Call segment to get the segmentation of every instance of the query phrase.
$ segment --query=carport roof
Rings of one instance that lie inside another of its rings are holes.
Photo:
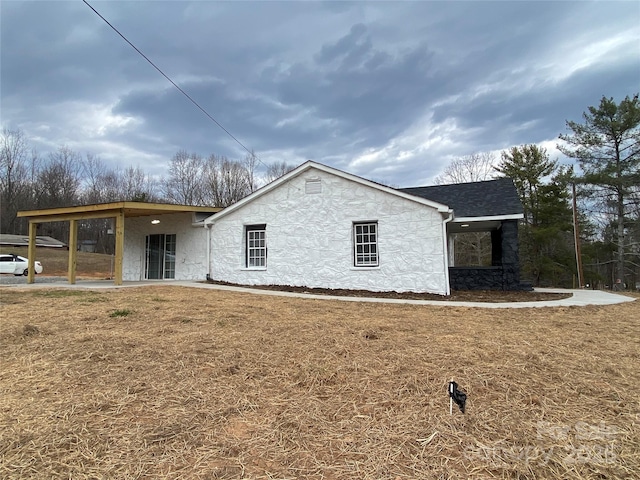
[[[45,222],[78,219],[103,218],[112,216],[117,213],[123,213],[125,218],[187,212],[199,212],[213,214],[223,209],[219,207],[212,207],[169,204],[121,201],[122,202],[116,202],[65,207],[24,211],[18,212],[18,217],[24,217]]]

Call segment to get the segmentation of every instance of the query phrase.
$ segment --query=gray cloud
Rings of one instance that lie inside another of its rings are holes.
[[[565,119],[579,119],[581,112],[605,95],[621,98],[638,90],[640,69],[637,46],[640,41],[640,11],[630,2],[153,2],[96,2],[94,6],[233,134],[267,161],[282,159],[293,162],[311,158],[398,186],[431,179],[455,156],[474,152],[498,150],[523,143],[548,142],[564,131]],[[81,152],[90,152],[121,165],[141,165],[162,174],[169,158],[178,148],[239,158],[246,152],[189,102],[81,2],[1,2],[2,126],[20,127],[43,154],[63,143]]]

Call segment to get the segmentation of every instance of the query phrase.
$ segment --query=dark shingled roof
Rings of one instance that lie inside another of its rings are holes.
[[[513,181],[509,178],[501,178],[493,180],[479,182],[406,188],[398,188],[399,191],[447,205],[453,209],[455,217],[480,217],[510,215],[523,213],[523,208]]]

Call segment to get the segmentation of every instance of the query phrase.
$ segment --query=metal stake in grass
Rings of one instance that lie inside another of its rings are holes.
[[[462,391],[458,390],[458,384],[452,379],[449,383],[449,390],[448,388],[450,399],[450,415],[452,415],[454,401],[458,405],[460,409],[463,414],[465,413],[465,406],[467,395]]]
[[[450,415],[452,415],[453,397],[452,395],[453,391],[453,383],[454,385],[453,377],[449,383],[449,394],[450,406],[449,404]]]

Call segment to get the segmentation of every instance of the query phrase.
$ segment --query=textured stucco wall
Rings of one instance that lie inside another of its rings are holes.
[[[211,275],[213,279],[249,285],[268,284],[350,289],[364,289],[372,291],[408,291],[446,294],[447,286],[446,282],[442,215],[433,208],[312,168],[215,222],[211,228]],[[379,267],[365,268],[353,266],[353,249],[352,224],[359,221],[378,221]],[[245,264],[244,225],[266,224],[267,240],[267,268],[262,270],[246,269]],[[305,193],[305,179],[320,178],[322,182],[322,192],[317,194]]]
[[[153,234],[176,234],[176,263],[175,280],[205,280],[207,271],[206,259],[207,231],[202,227],[192,227],[193,213],[178,213],[165,215],[127,218],[125,222],[124,254],[123,261],[123,281],[136,281],[144,279],[145,245],[145,236]],[[151,220],[155,218],[159,219],[160,223],[156,225],[151,224]]]

